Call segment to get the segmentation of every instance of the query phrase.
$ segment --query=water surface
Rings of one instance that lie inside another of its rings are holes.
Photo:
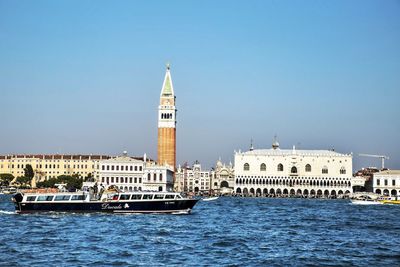
[[[361,206],[353,205],[345,200],[240,198],[221,198],[215,201],[199,202],[195,207],[191,215],[129,215],[97,214],[62,214],[58,213],[22,215],[14,214],[13,204],[7,201],[7,196],[0,196],[0,266],[107,266],[111,265],[122,266],[128,265],[171,266],[217,265],[224,266],[267,266],[271,265],[308,266],[363,266],[367,265],[400,266],[400,206],[382,205]]]

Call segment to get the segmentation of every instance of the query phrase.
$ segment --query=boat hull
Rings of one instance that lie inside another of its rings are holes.
[[[384,204],[378,201],[375,201],[371,200],[373,201],[369,200],[371,201],[361,200],[351,200],[351,203],[357,205],[379,205]]]
[[[184,199],[186,200],[140,201],[123,201],[103,202],[97,201],[73,203],[68,201],[64,203],[60,202],[55,203],[53,202],[34,203],[24,202],[15,203],[16,212],[19,213],[52,212],[94,212],[117,213],[172,213],[181,214],[190,213],[192,209],[198,200],[192,199]]]

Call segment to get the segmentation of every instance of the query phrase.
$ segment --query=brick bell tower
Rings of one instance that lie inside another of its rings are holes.
[[[170,66],[171,65],[167,64],[166,72],[160,96],[160,102],[158,116],[158,165],[168,165],[172,167],[175,172],[176,160],[176,115],[175,98],[173,87],[170,71]]]

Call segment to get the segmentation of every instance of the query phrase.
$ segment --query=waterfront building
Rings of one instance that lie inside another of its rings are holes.
[[[231,162],[227,165],[222,163],[220,158],[217,162],[215,167],[213,171],[211,171],[211,191],[215,194],[230,194],[234,192],[235,180],[234,172],[234,168]]]
[[[102,184],[105,186],[114,185],[122,190],[129,191],[133,191],[142,190],[143,184],[143,180],[145,161],[136,159],[128,156],[126,152],[121,156],[100,161],[99,177],[97,180],[98,184]]]
[[[235,165],[234,169],[235,175],[235,193],[246,195],[295,195],[324,196],[328,197],[352,193],[352,154],[344,154],[338,153],[332,150],[297,150],[293,145],[293,149],[280,149],[278,141],[274,141],[271,149],[255,149],[251,148],[246,152],[235,152]]]
[[[374,173],[373,176],[373,192],[379,194],[387,195],[396,196],[400,194],[400,170],[382,170],[382,171]]]
[[[99,177],[97,180],[98,184],[102,184],[105,186],[113,185],[124,191],[171,191],[173,187],[173,170],[167,166],[159,166],[153,161],[147,159],[146,155],[144,155],[143,159],[130,157],[125,151],[122,156],[120,156],[100,161]]]
[[[201,165],[197,160],[190,169],[186,163],[184,167],[178,166],[175,175],[175,191],[180,192],[192,192],[198,194],[208,194],[211,188],[211,172],[202,170]]]
[[[24,175],[24,169],[28,164],[31,165],[35,173],[35,176],[32,182],[34,187],[36,182],[47,180],[51,178],[55,178],[61,175],[72,175],[76,174],[82,177],[91,177],[98,178],[99,161],[101,160],[110,158],[110,156],[104,155],[62,155],[55,154],[51,155],[4,155],[0,156],[0,173],[9,173],[16,177]]]
[[[170,67],[168,64],[160,96],[160,104],[158,110],[158,160],[159,165],[167,165],[171,166],[173,170],[175,170],[176,162],[176,111],[175,102],[176,98],[174,92],[170,71]]]
[[[157,165],[153,162],[151,163],[146,163],[144,170],[144,176],[143,189],[149,191],[173,191],[174,181],[174,170],[169,166],[163,166]]]
[[[188,174],[188,170],[190,169],[186,163],[185,162],[184,166],[178,165],[178,166],[175,173],[174,186],[174,191],[177,192],[188,192],[188,180],[187,178]]]
[[[373,177],[374,173],[376,173],[380,171],[378,168],[374,167],[367,167],[357,171],[354,175],[359,181],[360,179],[360,185],[358,186],[353,181],[353,191],[358,192],[374,192],[373,189]],[[361,185],[361,179],[365,180],[363,185]]]

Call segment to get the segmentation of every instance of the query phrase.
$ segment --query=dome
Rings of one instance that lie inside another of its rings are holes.
[[[272,144],[272,148],[275,149],[279,148],[279,142],[277,140],[276,135]]]
[[[221,161],[221,159],[219,159],[216,164],[217,167],[222,167],[223,165]]]

